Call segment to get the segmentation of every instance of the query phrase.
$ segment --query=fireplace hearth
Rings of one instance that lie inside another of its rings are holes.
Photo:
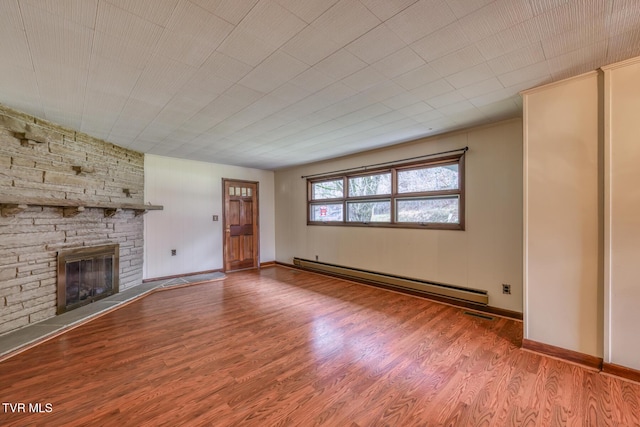
[[[119,244],[89,247],[60,252],[58,257],[57,315],[63,313],[114,294],[119,291]]]

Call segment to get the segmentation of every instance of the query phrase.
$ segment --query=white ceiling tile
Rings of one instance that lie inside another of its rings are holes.
[[[141,70],[132,66],[117,63],[99,56],[93,56],[90,67],[87,84],[88,88],[93,91],[103,92],[125,97],[129,96],[141,74]]]
[[[278,3],[308,23],[310,23],[320,16],[339,0],[274,0]]]
[[[310,65],[314,65],[321,60],[327,57],[342,47],[327,37],[324,32],[313,26],[307,26],[287,42],[281,49],[294,57]]]
[[[519,83],[539,78],[543,78],[550,75],[549,63],[546,60],[517,70],[502,74],[498,77],[501,83],[506,87],[512,86]]]
[[[134,88],[131,93],[131,96],[155,106],[164,106],[194,74],[196,69],[188,66],[180,62],[158,55],[153,55],[148,64],[139,77]]]
[[[129,130],[137,129],[139,133],[155,118],[162,109],[162,106],[158,106],[140,99],[133,98],[129,97],[116,123],[124,124]]]
[[[409,92],[404,92],[392,97],[384,100],[383,103],[393,109],[396,110],[415,104],[421,101],[421,98]]]
[[[456,120],[460,119],[461,113],[466,113],[467,115],[471,115],[473,120],[480,118],[486,118],[476,107],[467,100],[463,98],[463,100],[453,103],[447,105],[439,108],[438,110],[446,116],[452,116]]]
[[[487,105],[507,99],[512,99],[515,97],[519,97],[518,92],[552,82],[551,76],[547,76],[545,77],[523,82],[501,90],[496,90],[469,99],[470,102],[477,107],[481,107]]]
[[[246,87],[239,84],[235,84],[228,90],[223,95],[233,100],[233,104],[245,107],[261,98],[264,94],[258,91]]]
[[[488,79],[465,87],[458,90],[465,98],[470,99],[496,91],[505,89],[500,81],[495,77],[493,77]]]
[[[480,64],[451,75],[445,79],[455,88],[461,88],[490,78],[496,75],[486,63],[482,63]]]
[[[269,45],[278,48],[287,41],[308,25],[295,15],[272,0],[262,0],[255,5],[238,25],[237,29],[247,33]]]
[[[235,99],[231,96],[224,94],[214,99],[197,113],[185,122],[181,127],[197,131],[204,132],[244,108],[251,103],[240,99]]]
[[[344,49],[341,49],[318,63],[313,68],[320,72],[339,80],[353,73],[366,67],[368,65],[359,59],[354,55]]]
[[[428,62],[435,60],[445,55],[456,51],[470,44],[469,40],[458,22],[454,22],[418,40],[411,45],[412,49]]]
[[[608,40],[607,59],[606,63],[609,64],[621,61],[622,60],[640,55],[640,29],[636,29],[613,37]]]
[[[346,49],[361,59],[369,64],[373,63],[405,47],[407,45],[384,24],[381,24],[346,46]]]
[[[548,60],[548,64],[549,70],[554,79],[561,79],[580,74],[585,72],[594,70],[601,65],[602,58],[606,58],[607,46],[606,40],[595,44],[584,47],[568,53]]]
[[[411,90],[433,81],[438,80],[440,76],[428,63],[406,73],[394,78],[394,82],[406,89]]]
[[[0,0],[0,74],[0,103],[135,149],[204,160],[265,167],[290,165],[400,142],[404,139],[448,131],[521,114],[522,104],[518,91],[594,69],[608,63],[640,55],[640,1],[631,0],[164,0]]]
[[[47,11],[63,19],[68,20],[92,29],[95,28],[96,11],[98,0],[84,0],[80,1],[74,0],[21,0],[21,4],[37,7]],[[11,0],[9,7],[13,7],[17,2]]]
[[[426,100],[427,103],[434,108],[439,110],[442,112],[443,107],[461,102],[466,101],[465,97],[457,91],[452,91]]]
[[[427,100],[455,90],[445,79],[441,79],[435,81],[419,87],[410,91],[411,94],[415,95],[418,99],[423,100]]]
[[[234,27],[229,23],[186,0],[182,0],[174,10],[156,47],[156,51],[186,64],[194,66],[200,66],[230,33]]]
[[[96,25],[96,30],[101,32],[127,40],[132,41],[136,44],[144,46],[149,49],[154,48],[163,31],[162,27],[145,20],[131,13],[103,1],[98,3],[98,7]]]
[[[269,95],[286,103],[291,104],[299,101],[310,95],[311,92],[305,88],[300,87],[295,85],[291,83],[287,83],[272,91]]]
[[[577,27],[567,32],[559,33],[542,39],[542,44],[546,58],[552,58],[575,50],[586,44],[590,45],[606,39],[607,35],[604,19],[597,19],[593,21],[585,22],[584,26]]]
[[[259,0],[189,0],[221,18],[235,25],[237,25],[254,6]]]
[[[373,67],[381,73],[389,78],[393,78],[399,76],[424,65],[425,65],[425,61],[410,48],[406,47],[374,63]]]
[[[297,86],[305,89],[312,93],[316,92],[334,83],[337,79],[331,77],[313,68],[310,68],[297,76],[291,80],[291,83]]]
[[[384,21],[399,13],[405,9],[418,1],[419,0],[359,0],[382,21]]]
[[[177,128],[209,104],[214,97],[210,94],[206,92],[197,92],[193,89],[186,91],[181,91],[166,104],[155,119],[153,124],[157,127]]]
[[[429,111],[433,111],[433,107],[424,102],[419,102],[396,110],[400,113],[407,116],[414,116],[419,114],[423,114]]]
[[[340,82],[337,82],[323,89],[317,93],[318,105],[324,104],[323,107],[331,105],[339,102],[355,94],[356,92]]]
[[[384,82],[366,90],[360,93],[363,99],[367,99],[373,102],[381,102],[396,96],[401,93],[405,93],[405,89],[398,85],[390,81],[388,82]]]
[[[42,60],[49,60],[55,62],[60,62],[70,67],[88,70],[91,53],[91,47],[93,40],[93,30],[73,22],[61,19],[42,9],[24,5],[22,11],[28,43],[34,62],[42,62]],[[38,68],[38,64],[34,63],[34,67]]]
[[[494,72],[496,74],[503,74],[512,71],[537,63],[544,61],[546,58],[540,42],[537,42],[533,44],[506,54],[488,61],[488,64]]]
[[[15,66],[11,63],[6,61],[1,61],[0,64],[0,94],[0,103],[14,107],[31,114],[42,117],[43,111],[40,105],[40,99],[35,72],[31,69],[27,69]]]
[[[392,17],[386,22],[390,29],[396,33],[402,40],[409,44],[414,42],[431,33],[451,23],[456,20],[455,16],[445,1],[446,0],[420,0],[400,13]]]
[[[177,6],[179,1],[186,1],[184,0],[105,0],[108,2],[122,9],[132,13],[148,21],[164,27]],[[51,0],[50,1],[56,2],[59,0]],[[78,3],[83,3],[83,0]]]
[[[495,0],[447,0],[448,5],[458,18],[465,16],[472,12],[481,8]]]
[[[110,92],[100,91],[91,89],[86,91],[86,101],[83,110],[83,118],[87,121],[97,124],[108,132],[112,127],[119,116],[127,101],[127,97]],[[84,127],[80,130],[85,131]]]
[[[540,14],[550,9],[552,9],[562,5],[573,0],[530,0],[530,2],[534,15]]]
[[[223,42],[217,49],[219,52],[240,61],[255,67],[266,58],[274,52],[278,48],[266,43],[259,38],[236,28]]]
[[[13,66],[24,68],[33,71],[33,66],[31,52],[27,40],[26,33],[22,27],[18,29],[7,23],[8,19],[5,15],[0,18],[0,40],[4,41],[0,45],[0,57],[5,58],[11,58],[11,62]]]
[[[401,120],[405,119],[407,116],[398,111],[393,111],[393,110],[387,113],[377,116],[371,119],[382,125],[392,123]]]
[[[324,32],[326,36],[334,41],[342,47],[356,39],[368,31],[379,25],[381,21],[366,8],[363,4],[358,1],[350,0],[341,0],[334,5],[314,21],[312,25]]]
[[[236,59],[219,52],[214,52],[198,70],[197,74],[206,79],[205,74],[211,74],[229,81],[237,82],[251,71],[253,67]]]
[[[363,121],[368,120],[373,117],[376,117],[390,112],[392,110],[390,108],[382,104],[374,104],[366,108],[347,114],[338,118],[339,122],[350,125],[350,124],[359,123]]]
[[[563,4],[558,7],[550,9],[540,14],[535,18],[539,28],[540,34],[546,37],[559,33],[565,32],[583,25],[583,23],[593,21],[595,16],[599,16],[603,19],[610,6],[610,0],[586,0],[576,1],[574,0]]]
[[[189,96],[193,94],[198,94],[198,98],[203,97],[209,98],[210,101],[212,97],[222,94],[232,86],[235,82],[221,77],[213,73],[209,72],[207,68],[202,68],[202,67],[196,71],[187,83],[181,87],[177,96],[184,93],[185,95]]]
[[[442,76],[448,76],[454,74],[463,70],[485,62],[485,59],[475,46],[469,46],[464,48],[443,57],[431,62],[430,65]]]
[[[640,9],[637,0],[614,0],[612,10],[610,16],[606,23],[608,34],[612,36],[617,35],[638,29],[640,20]]]
[[[477,42],[476,46],[482,54],[487,60],[492,59],[521,48],[528,46],[541,40],[540,32],[537,20],[535,18],[520,23]]]
[[[478,110],[487,116],[497,119],[497,120],[520,116],[522,113],[521,107],[518,105],[512,99],[504,100],[478,108]]]
[[[8,29],[12,29],[20,31],[24,31],[23,19],[21,13],[18,1],[16,0],[11,0],[9,1],[5,1],[2,5],[2,13],[0,13],[0,27]],[[40,6],[36,0],[31,0],[32,2],[36,2],[36,4],[32,4],[32,6]]]
[[[270,92],[307,69],[308,65],[281,51],[276,51],[263,62],[238,82],[245,86],[264,93]]]
[[[466,34],[472,40],[479,40],[506,29],[525,21],[533,16],[529,2],[526,0],[498,0],[471,13],[460,19],[460,23],[463,27]]]
[[[341,81],[348,86],[358,91],[363,91],[384,81],[385,77],[374,68],[369,66],[345,78]]]
[[[100,56],[125,65],[143,69],[152,55],[152,51],[146,47],[135,43],[123,38],[96,31],[94,41],[92,48],[92,56]]]

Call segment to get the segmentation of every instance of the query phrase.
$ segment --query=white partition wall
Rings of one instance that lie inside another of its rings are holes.
[[[144,217],[145,243],[144,279],[214,270],[223,268],[223,241],[222,218],[224,209],[222,194],[222,178],[226,178],[259,182],[260,262],[267,262],[275,260],[274,191],[274,173],[269,171],[151,155],[145,155],[145,200],[152,200],[164,206],[164,210],[151,212]],[[213,215],[218,215],[218,221],[213,221]],[[176,249],[176,255],[172,256],[172,249]]]
[[[640,370],[640,254],[640,57],[603,68],[605,75],[604,117],[605,131],[605,316],[605,362]]]
[[[598,73],[594,72],[524,92],[524,287],[525,297],[524,318],[525,324],[524,339],[598,357],[602,357],[602,295],[599,277],[599,234],[600,226],[599,211],[598,128]]]
[[[368,270],[485,290],[489,293],[489,306],[518,312],[522,312],[522,161],[522,126],[520,118],[508,121],[418,140],[408,143],[331,160],[275,171],[276,231],[276,258],[279,262],[291,264],[294,257],[313,259],[318,256],[319,261]],[[469,146],[465,162],[466,230],[436,230],[396,229],[377,227],[340,227],[307,225],[307,183],[301,176],[410,158],[422,155],[461,148]],[[510,284],[512,293],[508,295],[502,293],[502,284]]]

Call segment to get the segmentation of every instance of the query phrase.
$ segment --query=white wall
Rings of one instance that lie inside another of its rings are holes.
[[[599,279],[599,244],[598,143],[598,74],[593,72],[584,75],[523,92],[524,106],[525,254],[525,338],[535,341],[595,356],[602,356],[602,294]]]
[[[498,124],[436,137],[338,159],[277,171],[275,176],[276,224],[276,260],[291,264],[293,257],[309,258],[342,265],[487,290],[491,306],[522,312],[522,143],[521,120],[517,119]],[[463,147],[470,146],[465,159],[466,175],[466,231],[398,229],[331,226],[306,226],[306,180],[300,176],[401,159]],[[501,286],[504,282],[512,285],[512,295],[503,295]]]
[[[640,57],[604,68],[605,76],[605,190],[605,328],[605,361],[640,370],[640,334],[637,329],[640,324],[640,198],[640,119]]]
[[[268,171],[149,155],[145,155],[145,201],[164,206],[163,211],[151,211],[145,215],[145,251],[144,278],[151,278],[198,272],[223,268],[222,231],[224,209],[222,195],[222,178],[259,181],[260,249],[260,262],[275,261],[274,190],[274,172]],[[212,215],[219,215],[219,222],[213,222]],[[177,256],[171,256],[171,249],[177,249]]]

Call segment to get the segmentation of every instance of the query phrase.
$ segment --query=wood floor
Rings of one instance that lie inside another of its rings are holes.
[[[44,425],[49,426],[99,425],[104,426],[273,426],[441,426],[577,426],[640,425],[640,385],[520,350],[522,323],[502,318],[491,320],[466,315],[462,309],[344,281],[275,266],[256,272],[232,273],[223,281],[156,293],[99,318],[0,363],[0,426]],[[25,403],[25,412],[12,413],[10,404]]]

